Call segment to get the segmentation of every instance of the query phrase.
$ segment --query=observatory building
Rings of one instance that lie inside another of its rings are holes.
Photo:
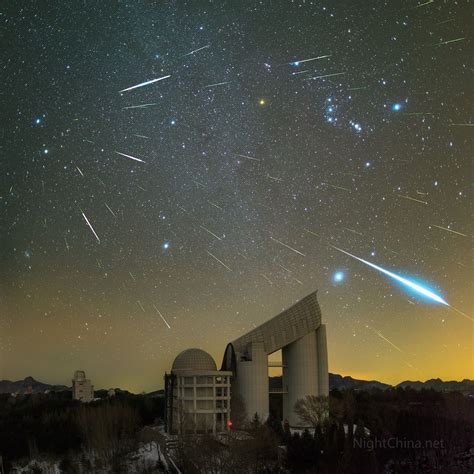
[[[165,374],[165,430],[170,433],[215,433],[226,430],[230,422],[230,378],[232,373],[228,371],[218,371],[214,360],[211,355],[200,349],[193,348],[181,352],[174,360],[170,374]]]
[[[327,344],[325,327],[321,322],[321,312],[317,299],[317,293],[313,292],[288,309],[227,345],[221,370],[232,372],[231,394],[238,394],[244,403],[249,419],[256,413],[262,421],[269,415],[269,401],[268,356],[281,349],[282,357],[281,361],[283,385],[281,392],[283,396],[283,418],[288,420],[291,427],[300,427],[302,423],[294,412],[294,406],[297,400],[309,395],[321,396],[329,394]]]
[[[93,400],[94,396],[94,388],[92,384],[91,385],[91,380],[86,378],[85,372],[81,370],[76,370],[74,374],[74,378],[72,380],[72,387],[73,399],[82,401],[83,402],[88,402]]]
[[[251,420],[256,412],[262,421],[267,420],[269,413],[269,367],[282,367],[282,389],[270,392],[281,394],[283,401],[283,419],[288,420],[290,427],[304,427],[294,410],[296,401],[310,395],[327,397],[329,392],[327,347],[325,326],[321,322],[321,312],[317,299],[317,293],[313,292],[283,312],[227,345],[224,356],[221,371],[217,370],[214,360],[208,353],[199,349],[189,349],[179,354],[174,361],[170,374],[165,374],[165,428],[168,433],[198,433],[223,431],[232,425],[230,409],[231,397],[239,397],[244,406],[247,418]],[[269,363],[268,356],[281,349],[281,362]]]

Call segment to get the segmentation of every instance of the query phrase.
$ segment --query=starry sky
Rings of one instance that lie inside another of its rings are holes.
[[[221,362],[226,344],[317,289],[328,336],[330,372],[394,383],[409,379],[473,377],[472,287],[470,199],[472,128],[470,5],[468,1],[223,1],[86,1],[4,2],[0,10],[1,39],[0,178],[0,378],[19,379],[29,375],[46,382],[69,384],[74,370],[84,369],[97,388],[116,386],[135,391],[159,389],[175,355],[187,347],[201,347]],[[450,305],[436,303],[339,249],[425,286]]]

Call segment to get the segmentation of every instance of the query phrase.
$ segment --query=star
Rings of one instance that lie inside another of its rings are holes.
[[[345,277],[345,275],[343,271],[338,271],[334,273],[332,278],[334,283],[340,283],[344,281]]]

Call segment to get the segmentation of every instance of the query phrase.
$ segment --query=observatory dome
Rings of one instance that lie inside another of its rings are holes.
[[[184,370],[195,371],[216,371],[217,369],[216,364],[211,355],[201,349],[191,348],[180,353],[175,359],[172,366],[172,372]]]

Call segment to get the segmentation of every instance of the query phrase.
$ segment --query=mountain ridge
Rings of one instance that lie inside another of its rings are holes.
[[[416,390],[427,389],[432,389],[438,391],[458,391],[465,394],[474,393],[474,380],[466,378],[460,381],[451,380],[445,381],[439,378],[435,378],[424,381],[415,381],[405,380],[396,385],[392,385],[374,380],[370,380],[356,379],[350,376],[345,376],[338,374],[329,373],[329,386],[330,390],[336,389],[341,390],[364,390],[377,389],[386,390],[392,388],[411,388]],[[71,388],[64,385],[48,384],[37,380],[31,376],[27,376],[25,379],[16,381],[0,380],[0,394],[5,393],[43,393],[51,391],[55,392],[71,390]],[[270,388],[276,388],[281,387],[281,376],[269,377],[269,384]],[[155,390],[146,394],[149,396],[160,396],[163,390]],[[125,391],[116,387],[115,391]]]

